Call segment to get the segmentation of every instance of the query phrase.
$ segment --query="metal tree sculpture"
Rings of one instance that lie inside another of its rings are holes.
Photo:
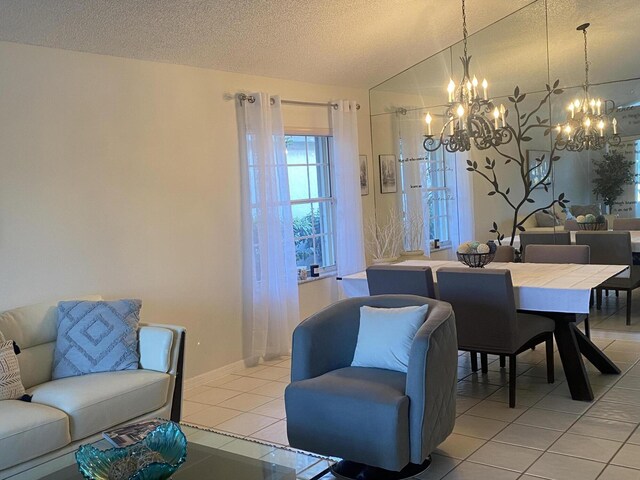
[[[517,147],[517,154],[512,155],[506,154],[500,146],[492,147],[498,155],[504,159],[504,165],[515,164],[520,168],[520,176],[524,189],[523,197],[517,201],[510,196],[511,188],[501,189],[496,173],[496,160],[486,157],[483,171],[476,161],[467,160],[467,170],[476,173],[486,180],[493,188],[487,195],[500,195],[513,211],[513,223],[511,231],[511,246],[517,231],[525,231],[524,222],[537,212],[541,211],[547,213],[556,203],[564,209],[569,201],[562,192],[550,203],[534,210],[518,221],[520,210],[526,205],[536,203],[531,196],[535,188],[542,186],[548,193],[553,163],[559,160],[560,156],[555,155],[556,151],[555,141],[545,170],[541,172],[540,179],[536,181],[531,180],[530,173],[542,166],[546,155],[534,159],[531,166],[527,160],[524,144],[533,140],[531,136],[533,129],[543,128],[545,137],[549,135],[552,129],[548,118],[544,119],[537,114],[551,96],[563,93],[562,89],[558,88],[559,79],[551,86],[547,83],[545,96],[531,112],[520,112],[520,105],[526,97],[526,93],[520,93],[519,86],[515,87],[513,95],[508,97],[509,102],[513,104],[513,110],[516,115],[517,125],[507,122],[506,127],[512,134]],[[500,245],[505,236],[498,229],[498,224],[494,221],[490,232],[495,234]],[[509,109],[506,114],[508,117]]]

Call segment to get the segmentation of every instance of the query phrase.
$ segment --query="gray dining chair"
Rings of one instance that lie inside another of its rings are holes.
[[[590,264],[590,249],[588,245],[527,245],[526,252],[527,263],[575,264]],[[584,322],[585,335],[590,338],[589,315],[582,315],[577,317],[576,322]]]
[[[613,221],[613,231],[640,231],[640,218],[615,218]]]
[[[436,298],[436,294],[431,267],[425,266],[376,265],[375,265],[366,268],[367,279],[370,295],[398,294],[415,295],[431,298]]]
[[[450,304],[436,300],[413,295],[381,295],[370,297],[359,297],[342,300],[309,317],[296,327],[293,334],[291,369],[291,382],[286,388],[284,397],[287,420],[287,436],[291,447],[344,459],[332,468],[343,478],[411,478],[428,465],[430,454],[452,432],[455,423],[458,355],[455,318]],[[360,329],[360,307],[365,306],[382,308],[428,305],[427,316],[411,343],[407,372],[377,368],[352,366]],[[403,475],[377,477],[375,473],[392,474],[378,469],[407,473]],[[372,476],[357,476],[363,470]]]
[[[601,232],[576,232],[576,245],[588,245],[590,249],[590,264],[617,265],[628,265],[630,270],[628,277],[614,276],[605,281],[596,288],[596,307],[600,311],[602,303],[602,289],[618,291],[625,291],[627,296],[626,303],[626,324],[631,325],[632,291],[640,286],[640,265],[633,265],[633,256],[631,244],[631,236],[629,231],[605,231]]]
[[[513,408],[516,403],[516,355],[543,342],[546,343],[547,379],[550,384],[554,381],[553,334],[556,324],[552,319],[539,315],[517,312],[511,274],[509,270],[495,269],[441,268],[437,272],[437,281],[441,300],[448,302],[452,305],[456,320],[458,346],[460,350],[508,356],[509,362],[509,406]]]
[[[520,244],[520,250],[523,262],[526,261],[526,255],[525,251],[527,246],[532,244],[541,245],[571,245],[570,231],[546,232],[528,232],[526,231],[519,234]]]
[[[493,261],[496,262],[515,262],[515,248],[509,245],[498,245]]]

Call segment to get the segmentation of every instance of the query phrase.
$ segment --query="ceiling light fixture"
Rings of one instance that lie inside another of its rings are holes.
[[[470,151],[472,143],[478,150],[483,150],[510,142],[513,136],[505,121],[506,110],[502,104],[498,109],[488,97],[488,84],[485,78],[480,84],[475,74],[472,78],[469,72],[471,57],[467,53],[467,34],[465,0],[462,0],[463,39],[464,53],[460,59],[463,66],[463,77],[458,85],[451,79],[447,87],[448,95],[448,101],[445,114],[445,122],[438,137],[432,135],[431,125],[432,117],[430,113],[426,114],[427,133],[423,142],[424,149],[430,152],[435,151],[442,146],[450,153]],[[480,86],[482,91],[480,95]]]
[[[587,29],[591,23],[586,23],[577,27],[577,31],[582,31],[584,35],[584,51],[585,81],[583,87],[583,98],[573,100],[568,107],[567,121],[563,124],[557,124],[556,146],[558,150],[580,151],[585,150],[601,150],[605,145],[616,146],[622,142],[617,130],[617,121],[614,117],[610,122],[607,113],[607,103],[614,104],[609,111],[615,111],[615,105],[612,101],[602,100],[598,98],[591,98],[589,94],[589,68],[587,42]]]

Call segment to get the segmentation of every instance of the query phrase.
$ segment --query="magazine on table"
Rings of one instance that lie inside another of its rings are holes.
[[[126,447],[142,440],[153,430],[168,421],[160,419],[153,419],[124,426],[108,431],[103,432],[103,437],[114,446],[118,448]]]

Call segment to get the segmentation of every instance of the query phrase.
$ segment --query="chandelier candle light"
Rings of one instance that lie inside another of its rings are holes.
[[[472,144],[481,151],[486,149],[508,143],[512,138],[512,132],[506,125],[505,116],[506,110],[502,104],[498,109],[488,97],[488,83],[485,78],[480,85],[476,76],[471,77],[469,70],[471,58],[467,53],[467,34],[465,0],[462,1],[463,37],[464,54],[460,59],[463,65],[463,76],[458,86],[451,78],[447,88],[448,94],[448,101],[445,113],[445,122],[438,137],[433,135],[431,123],[433,119],[429,111],[424,118],[428,129],[423,144],[425,151],[434,152],[442,146],[449,152],[462,152],[469,151]],[[482,94],[478,91],[482,86]]]
[[[616,146],[622,142],[617,130],[617,121],[614,117],[609,123],[606,109],[607,100],[603,101],[599,98],[591,98],[589,94],[589,66],[587,50],[587,29],[590,24],[586,23],[577,27],[577,31],[582,31],[584,35],[584,47],[585,81],[583,87],[583,100],[576,99],[569,104],[568,109],[567,121],[562,125],[558,124],[557,129],[556,146],[558,150],[580,151],[585,150],[601,150],[605,145]],[[615,110],[615,104],[610,110]],[[612,134],[608,127],[611,126]]]

